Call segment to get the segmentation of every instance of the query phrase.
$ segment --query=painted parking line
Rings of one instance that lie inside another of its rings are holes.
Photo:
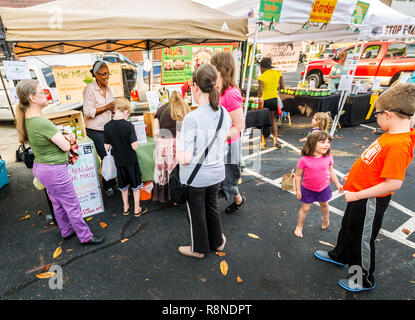
[[[411,217],[400,226],[392,232],[382,229],[378,232],[381,234],[390,238],[407,246],[415,249],[415,243],[407,239],[415,230],[415,212],[407,208],[392,200],[389,205]],[[276,187],[281,188],[281,183],[282,177],[273,180],[266,177],[251,169],[245,168],[244,173],[248,174],[257,178]],[[302,153],[300,149],[289,143],[280,138],[279,139],[282,146],[286,146],[298,153]],[[334,213],[338,215],[343,216],[345,212],[330,205],[329,206],[329,210]],[[328,202],[330,202],[342,196],[343,195],[336,190],[333,194],[332,199]],[[260,151],[259,154],[261,155],[276,150],[274,147]],[[244,158],[245,161],[258,156],[258,153],[256,153],[245,157]],[[336,175],[342,178],[345,174],[342,173],[335,169]],[[295,196],[295,192],[287,191],[290,193]],[[370,129],[374,129],[374,128],[367,126]],[[403,232],[406,228],[407,233]],[[317,203],[314,204],[318,205]]]

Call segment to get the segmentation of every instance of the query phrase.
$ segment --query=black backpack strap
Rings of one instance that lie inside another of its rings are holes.
[[[217,137],[217,136],[222,125],[224,116],[223,107],[219,106],[221,111],[220,117],[216,131],[214,136],[210,143],[205,150],[204,154],[202,155],[192,173],[189,178],[186,185],[190,185],[193,181],[196,175],[201,167],[209,152],[209,151]]]

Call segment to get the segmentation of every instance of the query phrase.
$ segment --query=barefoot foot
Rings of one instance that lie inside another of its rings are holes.
[[[192,251],[190,246],[180,246],[178,249],[178,251],[182,254],[186,256],[198,258],[204,258],[204,254],[202,253],[194,252]]]
[[[294,232],[294,234],[298,237],[303,238],[302,229],[296,228]]]

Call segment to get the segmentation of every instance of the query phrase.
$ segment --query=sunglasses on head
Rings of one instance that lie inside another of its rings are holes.
[[[382,110],[373,112],[373,114],[376,118],[377,116],[377,115],[381,114],[387,111],[391,112],[395,112],[400,113],[409,117],[412,117],[413,115],[414,114],[409,114],[399,109],[395,109],[391,110]]]

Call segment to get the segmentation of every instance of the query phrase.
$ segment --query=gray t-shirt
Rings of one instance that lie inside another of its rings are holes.
[[[199,160],[215,134],[220,116],[220,110],[214,111],[209,104],[199,106],[196,110],[189,113],[184,117],[177,147],[179,151],[189,152],[193,155],[190,163],[186,165],[180,165],[180,181],[185,185]],[[221,107],[224,113],[223,122],[218,134],[208,154],[196,176],[191,184],[192,187],[207,187],[222,182],[225,178],[224,155],[226,154],[228,145],[225,140],[228,133],[232,125],[231,117],[225,108]]]

